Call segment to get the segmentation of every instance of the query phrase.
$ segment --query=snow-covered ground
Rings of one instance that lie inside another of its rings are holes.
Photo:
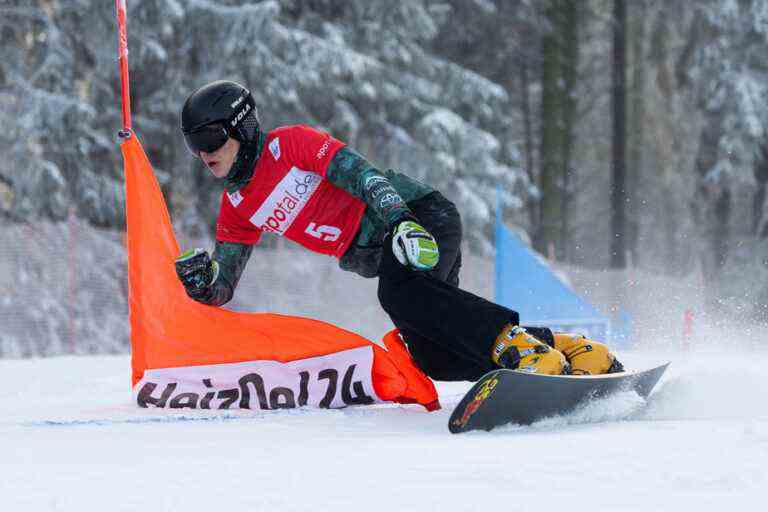
[[[472,511],[492,507],[496,510],[624,510],[653,511],[762,509],[768,472],[768,354],[748,351],[721,353],[705,352],[655,354],[631,352],[621,354],[628,366],[645,367],[672,358],[673,364],[646,406],[635,394],[619,395],[563,417],[549,419],[529,427],[509,426],[490,432],[449,435],[446,424],[450,410],[470,384],[439,383],[444,410],[429,414],[415,406],[386,405],[338,410],[305,410],[270,412],[185,412],[182,416],[156,410],[141,410],[131,405],[128,356],[68,357],[32,360],[0,360],[0,403],[3,407],[0,434],[0,511],[70,510],[75,511],[359,511]]]

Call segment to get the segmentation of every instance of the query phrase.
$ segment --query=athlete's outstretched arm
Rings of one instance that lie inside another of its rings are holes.
[[[252,250],[252,245],[217,241],[212,259],[207,250],[200,248],[188,250],[181,254],[175,261],[176,272],[189,297],[200,303],[215,306],[219,306],[228,302],[232,297]]]
[[[393,186],[387,177],[362,156],[347,146],[338,151],[329,165],[326,175],[330,182],[362,200],[391,228],[400,220],[415,217],[399,193]]]
[[[253,250],[253,245],[238,243],[217,241],[215,247],[213,254],[212,259],[218,263],[219,271],[217,278],[211,285],[211,291],[210,302],[205,303],[217,306],[223,305],[232,299],[235,290]]]

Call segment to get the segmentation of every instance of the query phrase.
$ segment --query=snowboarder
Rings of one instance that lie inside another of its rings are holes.
[[[577,335],[554,333],[547,328],[520,327],[518,313],[472,294],[459,288],[462,227],[458,209],[435,189],[392,170],[381,172],[362,156],[328,134],[304,125],[286,126],[263,131],[253,97],[245,87],[230,81],[215,81],[192,92],[181,110],[181,127],[187,147],[196,158],[200,158],[214,176],[226,180],[216,227],[216,242],[212,255],[200,248],[186,251],[176,260],[176,271],[190,298],[202,303],[220,307],[231,299],[253,247],[264,231],[282,235],[313,251],[337,257],[341,268],[368,278],[379,277],[378,298],[382,307],[399,329],[415,361],[426,374],[437,380],[476,380],[490,370],[500,367],[550,374],[575,373],[597,374],[622,371],[622,366],[604,345]]]

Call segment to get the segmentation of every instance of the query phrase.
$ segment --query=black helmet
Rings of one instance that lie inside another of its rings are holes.
[[[196,90],[186,100],[181,112],[181,126],[187,146],[196,157],[200,151],[212,152],[218,149],[231,137],[242,142],[250,142],[255,141],[259,132],[259,121],[255,102],[249,90],[234,81],[215,81]]]

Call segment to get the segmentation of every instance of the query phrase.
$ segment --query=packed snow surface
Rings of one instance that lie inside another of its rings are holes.
[[[141,410],[131,403],[128,356],[71,357],[31,360],[0,360],[0,402],[4,407],[0,426],[0,510],[7,511],[309,511],[419,511],[532,510],[736,511],[762,508],[768,470],[768,354],[746,350],[723,353],[664,353],[628,352],[621,355],[626,365],[641,369],[672,359],[672,365],[647,404],[631,392],[587,405],[570,415],[548,419],[531,426],[506,426],[493,431],[451,435],[447,429],[448,415],[470,383],[438,383],[443,410],[430,414],[416,406],[381,405],[340,410],[248,411],[191,411]]]

